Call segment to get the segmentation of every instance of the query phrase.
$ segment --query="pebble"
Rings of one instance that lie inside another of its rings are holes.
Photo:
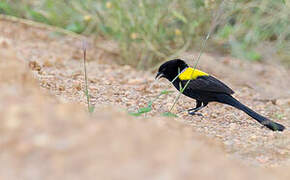
[[[59,85],[58,90],[60,91],[64,91],[65,90],[65,86],[63,85]]]
[[[276,100],[276,104],[280,106],[283,105],[290,105],[290,98],[287,98],[283,99],[278,99]]]
[[[143,81],[143,79],[139,78],[131,78],[133,79],[129,79],[127,83],[131,85],[137,85],[142,83]]]
[[[227,140],[228,141],[224,141],[224,144],[228,146],[232,145],[233,143],[233,141]]]
[[[0,37],[0,46],[4,48],[8,48],[11,44],[11,41],[10,40],[6,38]]]
[[[41,67],[38,62],[34,61],[30,61],[29,64],[30,69],[37,71],[40,71],[41,69]]]
[[[54,65],[50,62],[52,61],[46,60],[45,60],[43,64],[43,67],[52,67]]]
[[[74,82],[73,87],[78,91],[80,91],[82,89],[81,85],[82,84],[78,82]]]
[[[229,127],[230,130],[232,131],[236,129],[237,127],[236,123],[231,123]]]
[[[260,163],[265,163],[269,161],[269,157],[264,156],[260,156],[256,158]]]
[[[250,139],[254,140],[257,139],[257,136],[254,134],[250,136]]]

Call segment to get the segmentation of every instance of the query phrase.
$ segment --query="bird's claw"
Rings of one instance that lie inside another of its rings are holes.
[[[199,113],[192,111],[193,112],[188,111],[188,114],[193,115],[195,115],[203,117],[204,116],[200,113]]]

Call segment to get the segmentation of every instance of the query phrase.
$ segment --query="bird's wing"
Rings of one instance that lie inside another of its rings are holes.
[[[195,79],[190,81],[187,88],[194,90],[198,90],[202,91],[213,92],[221,93],[232,94],[235,92],[226,85],[225,84],[214,77],[212,76],[200,76]],[[187,80],[183,80],[185,81],[181,81],[182,83],[183,88],[187,82]]]

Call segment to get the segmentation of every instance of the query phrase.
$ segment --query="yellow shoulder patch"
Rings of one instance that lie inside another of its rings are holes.
[[[187,68],[186,70],[179,75],[179,79],[182,80],[193,80],[200,76],[208,76],[210,75],[206,73],[197,69],[194,70],[193,68]]]

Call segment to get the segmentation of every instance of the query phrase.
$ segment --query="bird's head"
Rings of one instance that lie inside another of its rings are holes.
[[[181,72],[189,66],[182,60],[180,59],[173,59],[175,60],[170,60],[164,63],[160,66],[157,74],[155,78],[156,79],[162,78],[163,77],[171,81]]]

